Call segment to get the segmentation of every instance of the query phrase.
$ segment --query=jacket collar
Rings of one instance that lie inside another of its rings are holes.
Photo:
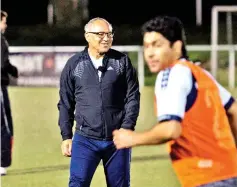
[[[104,57],[102,62],[104,67],[107,68],[108,60],[109,60],[110,48],[109,51],[105,53]],[[88,60],[91,61],[88,51],[88,46],[86,46],[83,51],[83,57]]]

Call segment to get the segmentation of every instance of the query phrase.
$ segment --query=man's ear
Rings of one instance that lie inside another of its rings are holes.
[[[87,42],[89,43],[89,37],[90,37],[88,33],[84,33],[84,36]]]
[[[182,48],[183,42],[180,40],[178,40],[174,42],[173,44],[173,48],[174,52],[178,55],[176,56],[181,56],[182,54]]]

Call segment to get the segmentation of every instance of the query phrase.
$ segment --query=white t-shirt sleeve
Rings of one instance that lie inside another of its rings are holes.
[[[214,79],[214,78],[208,71],[204,70],[207,74],[216,84],[218,88],[220,96],[222,103],[222,104],[225,108],[227,111],[231,105],[234,101],[234,99],[229,91],[228,91]]]
[[[155,87],[155,91],[157,102],[157,113],[158,121],[176,120],[181,122],[184,116],[187,101],[187,97],[190,92],[191,91],[193,82],[192,81],[192,74],[190,69],[189,68],[179,64],[177,64],[171,69],[160,72],[157,78]]]

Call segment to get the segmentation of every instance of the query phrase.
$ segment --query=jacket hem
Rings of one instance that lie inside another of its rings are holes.
[[[102,138],[104,137],[99,137],[91,135],[89,135],[79,130],[76,130],[75,133],[77,133],[88,138],[99,140],[103,141],[102,140],[108,141],[112,141],[113,140],[112,136],[110,137],[106,137]]]

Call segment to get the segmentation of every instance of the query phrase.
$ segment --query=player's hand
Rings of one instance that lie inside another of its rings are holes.
[[[129,148],[135,145],[135,132],[131,130],[121,129],[113,131],[113,140],[115,145],[117,149]]]
[[[72,139],[66,139],[68,140],[64,140],[61,145],[61,150],[63,155],[67,157],[70,157],[71,155],[72,143]]]

